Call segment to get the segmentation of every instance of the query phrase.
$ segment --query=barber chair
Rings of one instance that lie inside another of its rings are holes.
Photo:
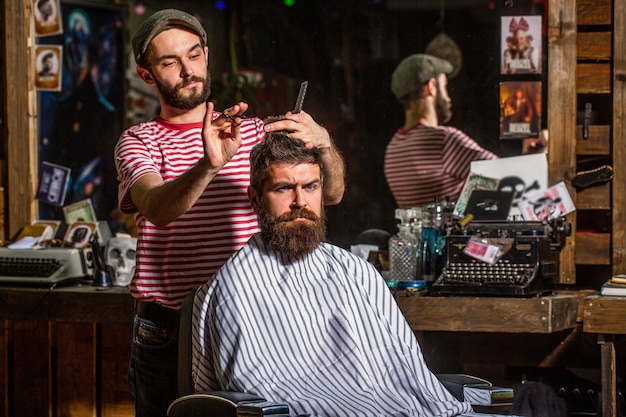
[[[289,405],[273,402],[253,394],[225,391],[215,391],[198,393],[194,392],[194,384],[191,376],[192,348],[192,314],[195,291],[183,300],[180,315],[181,319],[179,334],[179,372],[178,376],[179,398],[173,401],[168,410],[168,417],[255,417],[259,416],[282,417],[289,417]],[[460,380],[455,374],[443,374],[437,376],[451,393],[459,400],[463,401],[463,392],[461,387],[454,382]],[[487,414],[492,417],[497,414]],[[468,377],[462,376],[460,379]]]
[[[191,374],[192,364],[192,318],[194,291],[183,301],[180,312],[179,347],[179,371],[178,376],[179,398],[172,402],[168,410],[168,417],[218,417],[257,416],[269,415],[273,417],[289,417],[288,406],[267,401],[263,398],[252,394],[224,391],[215,391],[198,393],[194,392],[194,386]]]

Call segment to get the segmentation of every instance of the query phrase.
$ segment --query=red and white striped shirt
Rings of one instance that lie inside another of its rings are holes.
[[[201,135],[202,123],[172,124],[158,117],[150,121],[131,127],[122,134],[116,146],[115,157],[119,183],[119,209],[125,213],[135,213],[138,233],[136,268],[130,287],[131,294],[140,300],[153,302],[179,310],[183,297],[201,285],[258,231],[257,217],[250,205],[247,196],[250,172],[249,154],[253,146],[264,139],[263,124],[260,119],[244,119],[241,128],[242,144],[235,156],[219,171],[193,206],[184,214],[164,227],[156,227],[138,211],[130,197],[130,188],[143,175],[153,173],[161,176],[165,182],[173,180],[185,172],[202,158],[204,154]]]
[[[408,130],[399,129],[392,138],[386,149],[384,164],[384,170],[387,182],[398,206],[402,208],[420,207],[432,203],[437,196],[442,200],[446,197],[450,197],[451,201],[457,201],[470,170],[471,162],[477,160],[497,159],[498,156],[484,149],[463,132],[453,127],[445,126],[431,126],[421,123]]]

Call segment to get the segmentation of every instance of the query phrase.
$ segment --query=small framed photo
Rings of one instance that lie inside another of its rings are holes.
[[[528,15],[526,16],[502,16],[501,21],[501,74],[542,74],[542,15]]]
[[[87,247],[91,238],[97,227],[97,223],[92,222],[77,221],[69,224],[63,240],[67,243],[71,244],[72,247],[79,248],[83,248]]]
[[[33,67],[35,72],[34,77],[36,90],[51,91],[61,91],[62,61],[63,46],[59,45],[36,45],[35,50],[35,63]]]
[[[62,28],[61,9],[59,4],[59,0],[32,0],[32,6],[35,30],[36,36],[50,36],[62,33]]]
[[[500,139],[518,139],[535,138],[539,137],[541,124],[542,106],[542,83],[539,81],[512,81],[508,82],[501,82],[499,94],[500,98]]]
[[[68,225],[78,221],[86,222],[90,222],[97,223],[97,219],[95,213],[92,203],[90,199],[86,199],[68,205],[63,208],[64,215],[65,221]]]

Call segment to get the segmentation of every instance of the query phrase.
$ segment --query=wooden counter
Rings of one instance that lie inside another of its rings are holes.
[[[486,332],[513,333],[551,333],[576,327],[579,296],[573,294],[564,294],[525,298],[471,297],[437,297],[414,295],[403,295],[396,293],[397,302],[413,331]]]
[[[4,286],[0,287],[0,319],[15,320],[34,320],[103,323],[130,323],[133,319],[133,312],[134,300],[126,287],[97,287],[87,284],[85,285],[59,286],[54,289]]]
[[[0,287],[0,405],[0,416],[73,416],[130,417],[134,415],[134,405],[128,388],[127,373],[131,344],[134,300],[126,288],[100,288],[89,285],[71,286],[59,286],[54,289],[11,287],[5,285]]]
[[[613,417],[617,415],[617,386],[616,375],[618,364],[615,344],[619,341],[624,343],[626,332],[626,297],[610,297],[597,295],[588,297],[584,300],[583,313],[584,318],[583,327],[585,332],[598,334],[598,342],[601,350],[602,394],[602,417]]]

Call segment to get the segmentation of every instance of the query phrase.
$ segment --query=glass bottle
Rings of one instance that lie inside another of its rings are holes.
[[[398,226],[398,233],[390,238],[389,245],[389,259],[390,265],[389,280],[392,282],[397,282],[397,288],[402,289],[406,288],[408,283],[416,280],[418,273],[418,264],[419,242],[413,233],[411,223],[400,223]]]

